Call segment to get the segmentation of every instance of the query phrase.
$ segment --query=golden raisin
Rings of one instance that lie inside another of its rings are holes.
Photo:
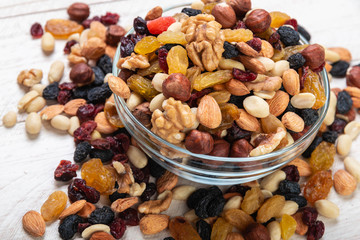
[[[150,102],[152,98],[153,98],[159,93],[153,86],[150,80],[147,79],[138,75],[135,74],[128,78],[127,83],[130,89],[135,92],[139,94],[143,97],[148,101]]]
[[[288,240],[295,232],[297,224],[296,220],[294,218],[287,214],[284,214],[280,222],[281,232],[281,236],[283,240]]]
[[[52,221],[56,220],[65,208],[67,203],[68,198],[66,194],[62,191],[54,191],[48,198],[41,207],[41,214],[45,221]]]
[[[211,233],[211,240],[225,240],[229,232],[230,233],[232,230],[232,225],[226,221],[226,220],[221,217],[219,217],[214,224]]]
[[[198,91],[200,91],[203,89],[211,87],[217,84],[219,84],[227,82],[231,79],[232,79],[232,71],[230,70],[217,70],[219,71],[211,72],[207,72],[200,75],[195,78],[193,82],[193,88]]]
[[[315,103],[312,108],[314,109],[318,109],[322,107],[325,103],[326,99],[325,92],[323,87],[321,84],[320,79],[318,74],[314,72],[310,69],[308,69],[307,75],[306,75],[304,83],[304,87],[301,91],[302,93],[306,92],[311,93],[315,96],[316,100]]]
[[[283,25],[284,25],[286,21],[290,19],[290,16],[285,13],[277,11],[272,11],[274,12],[270,12],[271,19],[271,23],[270,27],[274,28],[278,28]]]
[[[259,187],[254,187],[247,191],[241,204],[241,209],[247,213],[250,214],[252,214],[258,210],[263,202],[264,202],[264,197]]]
[[[202,10],[203,13],[211,14],[212,10],[217,3],[218,2],[212,2],[214,3],[209,3],[205,4],[205,5]]]
[[[247,29],[238,29],[234,30],[228,29],[224,29],[223,32],[225,37],[225,41],[232,42],[246,42],[253,39],[253,32]]]
[[[222,104],[227,103],[230,99],[231,95],[230,92],[226,91],[227,90],[224,90],[220,91],[215,91],[208,94],[208,95],[213,97],[216,101],[218,104]]]
[[[285,47],[284,50],[285,52],[284,59],[288,59],[291,55],[301,52],[304,49],[310,45],[307,44],[303,44],[305,45],[298,45]]]
[[[178,32],[166,31],[162,33],[157,37],[157,38],[159,42],[160,42],[163,44],[178,44],[185,45],[187,42],[185,38],[185,34],[181,32]]]
[[[71,35],[75,33],[81,33],[83,30],[83,26],[74,21],[63,19],[51,19],[46,22],[45,29],[45,31],[50,33],[57,39],[66,39]]]
[[[169,228],[171,236],[176,239],[189,240],[201,240],[201,238],[197,232],[192,226],[185,218],[181,217],[176,217],[172,219],[171,219],[169,223]]]
[[[153,60],[150,64],[150,67],[143,69],[139,69],[137,73],[138,75],[143,76],[147,76],[151,74],[158,73],[162,72],[162,68],[161,70],[158,59]]]
[[[309,179],[305,186],[304,191],[304,196],[307,200],[309,203],[313,203],[321,199],[325,199],[328,195],[333,185],[332,175],[331,170],[324,171],[324,170],[316,173]]]
[[[234,226],[242,232],[251,224],[255,222],[254,221],[252,217],[248,214],[245,212],[239,209],[227,209],[223,214],[223,216],[227,222]]]
[[[155,36],[148,36],[143,38],[135,45],[134,51],[139,54],[144,55],[151,53],[155,51],[161,47],[160,43]]]
[[[116,127],[120,128],[124,127],[124,126],[117,112],[113,97],[112,97],[108,99],[105,104],[104,111],[106,119],[108,120],[110,124]]]
[[[174,46],[176,47],[172,47],[168,53],[166,60],[167,60],[168,68],[169,68],[168,73],[169,75],[173,73],[182,73],[184,76],[186,73],[187,69],[189,65],[188,59],[187,52],[183,47],[179,46]]]
[[[316,172],[323,170],[326,170],[330,169],[334,162],[334,157],[336,153],[336,149],[334,144],[324,141],[319,144],[311,154],[310,158],[309,163],[312,169],[313,173]]]
[[[267,200],[265,202],[260,208],[258,211],[256,219],[258,223],[264,223],[271,219],[271,218],[275,216],[281,211],[285,204],[285,200],[284,196],[276,195]]]

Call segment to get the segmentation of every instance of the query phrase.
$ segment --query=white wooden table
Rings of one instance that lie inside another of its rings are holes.
[[[38,137],[34,137],[26,134],[24,124],[25,114],[21,114],[15,127],[8,129],[0,125],[0,239],[8,240],[13,239],[32,239],[22,229],[21,218],[25,212],[32,209],[39,211],[42,204],[53,191],[63,189],[66,193],[67,184],[56,182],[53,178],[54,169],[62,159],[72,160],[74,148],[73,140],[68,134],[56,131],[45,122]],[[1,85],[0,92],[0,117],[10,110],[16,110],[17,103],[26,90],[16,83],[16,77],[22,69],[38,68],[43,70],[44,76],[42,83],[47,84],[47,75],[50,65],[54,60],[61,59],[66,61],[63,53],[64,41],[56,41],[55,53],[45,56],[40,49],[40,40],[33,40],[29,34],[30,26],[35,22],[39,22],[44,26],[47,19],[54,18],[67,18],[66,8],[74,1],[66,0],[58,1],[36,0],[15,0],[9,1],[1,0],[0,5],[0,81]],[[270,11],[277,10],[284,11],[296,19],[312,33],[312,41],[328,46],[345,46],[353,53],[354,63],[359,63],[360,57],[359,41],[360,37],[360,21],[359,17],[360,1],[356,0],[337,1],[333,0],[285,0],[267,1],[253,0],[253,7],[260,7]],[[333,189],[329,197],[341,208],[341,216],[336,220],[325,220],[326,228],[324,239],[339,239],[353,240],[360,239],[358,228],[360,220],[360,199],[358,190],[350,197],[339,197]],[[121,15],[120,24],[126,27],[131,25],[133,18],[139,15],[144,16],[147,10],[156,5],[165,6],[183,2],[179,0],[135,0],[121,1],[99,0],[86,0],[91,8],[91,16],[105,14],[106,11],[116,12]],[[59,239],[57,231],[58,222],[48,224],[44,239]],[[137,227],[128,229],[123,239],[142,239]],[[175,205],[184,206],[181,202],[174,201],[171,206],[173,215],[182,215],[187,209]],[[360,161],[359,152],[360,140],[358,139],[352,148],[351,155]],[[332,87],[345,87],[344,79],[333,79]],[[337,160],[333,169],[343,168],[342,160]],[[69,68],[68,65],[63,79],[68,79]],[[295,235],[292,239],[304,239]],[[151,239],[162,239],[159,235]],[[188,184],[197,184],[182,180]]]

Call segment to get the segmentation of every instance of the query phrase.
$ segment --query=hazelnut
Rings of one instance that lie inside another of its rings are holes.
[[[196,130],[192,130],[187,136],[185,139],[185,145],[186,149],[194,153],[201,154],[206,154],[210,153],[213,149],[214,145],[214,141],[212,137],[209,133]]]
[[[73,83],[77,84],[84,85],[91,82],[93,79],[93,71],[91,68],[91,67],[84,63],[78,63],[73,66],[70,72],[70,78]]]
[[[355,87],[360,88],[360,68],[359,64],[348,69],[346,76],[346,81],[348,86],[352,86]]]
[[[155,7],[148,12],[145,18],[146,21],[153,20],[158,18],[162,16],[163,10],[160,6],[157,6]]]
[[[248,157],[249,155],[249,154],[253,148],[250,144],[246,139],[239,139],[232,144],[230,153],[230,157]]]
[[[240,18],[244,17],[246,13],[250,10],[251,10],[251,0],[230,0],[228,3],[233,9],[235,12],[238,18]]]
[[[323,47],[318,44],[312,44],[305,48],[301,53],[305,59],[306,60],[305,65],[310,67],[310,69],[314,70],[319,68],[325,61],[325,51]]]
[[[245,240],[269,240],[271,239],[270,236],[268,229],[266,227],[259,223],[251,223],[246,229],[244,236]]]
[[[231,6],[224,2],[222,3],[216,4],[212,10],[212,15],[216,18],[214,19],[222,25],[222,28],[230,28],[234,26],[236,22],[236,16],[235,12]]]
[[[229,156],[230,148],[230,143],[225,140],[221,139],[218,139],[214,141],[214,145],[213,150],[208,154],[212,156],[223,157],[227,157]]]
[[[118,25],[110,25],[107,30],[106,33],[106,43],[109,45],[113,46],[117,46],[120,41],[120,39],[124,36],[126,32],[124,28]]]
[[[135,108],[132,112],[132,113],[138,121],[146,127],[150,127],[151,125],[151,119],[152,113],[149,108],[150,103],[149,102],[145,102],[135,107]]]
[[[270,27],[271,21],[271,17],[269,13],[266,10],[262,9],[255,9],[249,13],[245,20],[245,24],[249,29],[255,33],[260,33],[264,32]]]
[[[172,97],[177,100],[183,101],[187,101],[190,97],[191,93],[191,84],[187,77],[184,75],[180,73],[173,73],[163,81],[162,86],[162,91],[165,97],[168,98]]]
[[[67,12],[70,18],[70,19],[81,22],[82,21],[88,18],[88,17],[90,13],[89,7],[87,4],[78,2],[76,3],[74,3],[68,7]]]

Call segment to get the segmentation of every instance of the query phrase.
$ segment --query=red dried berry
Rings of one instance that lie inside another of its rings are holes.
[[[288,165],[281,169],[283,171],[286,173],[286,180],[292,181],[294,182],[298,182],[300,178],[299,172],[297,167],[294,165]]]
[[[304,84],[305,80],[306,79],[309,72],[309,68],[308,66],[304,67],[306,66],[302,67],[302,72],[300,80],[300,89],[302,90],[304,88]]]
[[[165,17],[161,17],[154,20],[150,21],[147,22],[147,27],[150,33],[156,35],[160,34],[168,29],[168,27],[176,21],[173,17],[169,16]]]
[[[65,82],[67,83],[63,83],[59,85],[59,89],[62,90],[69,90],[69,91],[75,88],[76,86],[74,83],[70,82]]]
[[[164,48],[160,48],[158,52],[159,65],[162,70],[166,73],[168,73],[168,66],[167,61],[166,59],[168,54],[168,50]]]
[[[124,234],[126,229],[126,226],[124,220],[120,218],[117,218],[113,220],[113,222],[109,225],[110,227],[110,232],[116,239],[120,239]]]
[[[130,139],[129,138],[126,134],[122,133],[120,133],[112,137],[107,137],[106,139],[109,141],[111,148],[112,151],[117,154],[124,154],[128,151],[130,143]]]
[[[157,189],[156,184],[154,183],[150,183],[146,185],[146,188],[140,197],[140,198],[143,202],[148,201],[150,200],[151,196],[152,196],[156,193]]]
[[[125,224],[129,226],[135,226],[139,225],[139,221],[138,211],[132,208],[129,208],[124,211],[120,213],[119,214],[119,218],[123,219]]]
[[[92,225],[89,223],[79,223],[78,226],[78,231],[80,234],[88,227]]]
[[[101,23],[103,23],[105,25],[112,25],[117,24],[117,23],[119,20],[120,16],[116,13],[107,12],[106,15],[101,16],[100,19]]]
[[[233,69],[232,73],[234,78],[243,82],[248,82],[253,81],[257,78],[257,74],[252,72],[246,71],[240,70],[242,69],[233,68]]]
[[[150,171],[148,165],[145,167],[141,169],[134,167],[136,166],[131,165],[132,173],[133,171],[133,176],[135,180],[135,182],[140,183],[144,182],[147,183],[148,183],[150,175]]]
[[[63,50],[65,54],[70,54],[71,52],[71,47],[77,43],[79,43],[75,40],[69,40],[71,41],[67,41]]]
[[[287,20],[284,25],[290,25],[294,27],[295,31],[298,31],[298,24],[296,19],[292,18],[292,19]]]
[[[78,142],[91,140],[91,133],[96,129],[97,125],[97,123],[93,121],[89,120],[91,121],[87,121],[81,124],[81,126],[74,131],[74,136],[75,142],[79,143]]]
[[[344,132],[344,129],[347,124],[348,123],[344,120],[339,118],[336,118],[332,124],[329,128],[330,128],[330,130],[334,131],[340,134]]]
[[[104,104],[100,103],[96,104],[95,107],[94,115],[95,117],[98,113],[103,111],[104,109]]]
[[[206,95],[210,93],[211,91],[211,89],[207,88],[208,89],[204,89],[198,92],[196,92],[192,93],[188,101],[187,100],[188,105],[192,108],[193,107],[197,107],[198,105],[197,100]]]
[[[302,220],[306,225],[310,226],[316,222],[318,215],[318,213],[316,209],[311,207],[306,207],[302,209]]]
[[[96,107],[92,104],[86,104],[79,107],[76,113],[76,116],[79,118],[80,122],[85,122],[89,120],[93,120],[96,115],[95,114]]]
[[[279,33],[275,32],[269,37],[269,41],[268,39],[269,42],[275,49],[280,50],[281,50],[280,37]]]
[[[57,98],[58,103],[63,104],[63,105],[67,103],[71,98],[71,92],[68,90],[61,90],[58,95]]]
[[[74,180],[68,187],[68,196],[71,203],[76,202],[76,201],[84,199],[89,202],[94,204],[98,202],[100,198],[100,194],[96,189],[86,185],[86,181],[82,179],[74,179]]]
[[[31,27],[30,32],[33,38],[41,38],[43,34],[43,29],[41,25],[42,24],[36,23],[34,23]]]
[[[250,40],[247,42],[245,42],[255,50],[258,52],[262,51],[261,50],[262,42],[260,38],[255,37],[251,40]]]
[[[291,130],[290,135],[292,136],[294,140],[295,141],[296,141],[302,137],[310,128],[312,126],[305,126],[303,131],[301,132],[297,132],[299,133],[293,132]]]
[[[232,29],[247,29],[246,25],[245,24],[243,21],[239,20]]]
[[[307,240],[317,240],[321,239],[325,231],[325,226],[323,222],[321,221],[316,221],[314,224],[309,227],[307,234]]]
[[[97,149],[107,150],[110,149],[110,144],[107,140],[103,138],[99,138],[99,139],[92,140],[91,143],[92,146]]]
[[[128,162],[128,158],[126,154],[117,154],[113,156],[112,161],[115,161],[123,163],[123,164]]]
[[[82,25],[85,29],[90,28],[90,24],[94,21],[99,21],[99,22],[101,21],[100,17],[96,16],[95,16],[91,19],[87,19],[82,22]]]
[[[65,160],[61,160],[59,164],[54,173],[54,176],[55,180],[60,181],[68,181],[77,176],[76,171],[78,170],[79,166],[75,164],[71,164],[73,163],[70,161]]]

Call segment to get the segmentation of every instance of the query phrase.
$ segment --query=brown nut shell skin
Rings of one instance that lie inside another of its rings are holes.
[[[172,97],[177,100],[183,101],[187,101],[190,97],[191,93],[191,84],[187,77],[184,75],[180,73],[173,73],[166,79],[164,81],[162,85],[162,90],[165,97],[168,98]]]
[[[354,66],[350,68],[349,69],[347,73],[346,76],[347,85],[355,87],[360,88],[360,66]]]
[[[209,133],[196,130],[192,130],[187,136],[185,139],[185,145],[186,149],[194,153],[201,154],[206,154],[210,153],[213,149],[214,145],[214,141],[212,137]]]
[[[239,139],[232,144],[230,153],[230,157],[248,157],[250,153],[253,148],[251,144],[245,139]]]
[[[237,17],[240,18],[244,17],[246,13],[250,10],[251,10],[251,0],[230,0],[228,3],[233,9],[235,12]]]
[[[222,3],[215,5],[213,9],[212,10],[212,15],[216,18],[214,19],[222,25],[222,28],[230,28],[234,26],[237,20],[235,12],[231,6],[225,3]]]
[[[270,26],[271,22],[271,18],[270,14],[265,10],[263,9],[255,9],[246,17],[245,24],[249,29],[255,33],[260,33],[265,32]]]
[[[73,66],[70,72],[70,78],[73,83],[78,84],[86,84],[91,82],[92,80],[93,75],[93,71],[90,66],[89,66],[85,63],[78,63]]]
[[[76,2],[78,3],[74,3],[68,7],[67,12],[70,18],[70,19],[81,22],[82,21],[88,18],[89,14],[90,14],[90,10],[88,5],[84,3]]]
[[[215,141],[214,139],[214,143],[213,150],[208,154],[212,156],[223,157],[228,157],[230,152],[230,143],[225,140],[221,139],[216,139]]]
[[[315,70],[319,68],[324,63],[325,59],[325,51],[323,47],[318,44],[312,44],[304,49],[301,53],[305,59],[306,60],[305,64],[307,67],[308,65],[310,69]]]

